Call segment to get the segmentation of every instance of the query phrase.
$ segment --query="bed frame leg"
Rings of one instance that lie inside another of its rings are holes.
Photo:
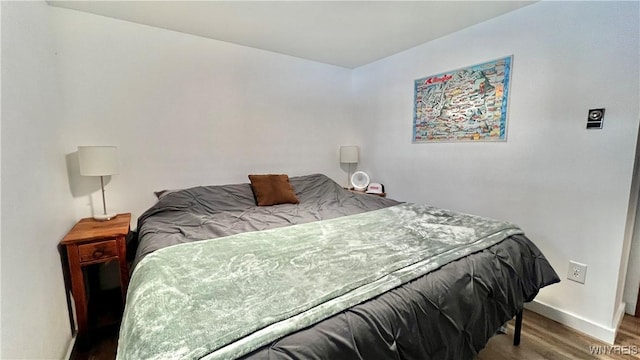
[[[514,337],[513,344],[514,346],[518,346],[520,344],[523,315],[523,311],[521,309],[516,315],[516,320],[515,324]]]

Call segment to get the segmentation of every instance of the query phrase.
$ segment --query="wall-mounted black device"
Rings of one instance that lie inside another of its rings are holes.
[[[588,112],[588,116],[586,128],[589,129],[602,129],[604,116],[605,108],[600,108],[598,109],[590,109]]]

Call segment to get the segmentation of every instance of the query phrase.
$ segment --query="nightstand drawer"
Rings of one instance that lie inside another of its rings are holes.
[[[87,262],[91,262],[102,259],[114,257],[114,258],[118,256],[116,239],[105,241],[81,245],[78,246],[78,250],[81,263]]]

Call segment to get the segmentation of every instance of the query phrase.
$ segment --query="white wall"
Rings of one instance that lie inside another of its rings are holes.
[[[2,210],[0,205],[0,259],[2,259],[2,251],[1,253],[2,245],[2,234],[1,230],[2,228],[1,224],[2,220]],[[2,274],[2,268],[0,264],[0,317],[1,319],[2,307],[2,288],[1,284]],[[0,358],[2,354],[2,321],[0,321]],[[1,140],[1,127],[2,119],[1,110],[0,111],[0,160],[1,158],[2,151]],[[0,164],[0,204],[2,203],[1,199],[2,185],[2,168]],[[0,6],[0,23],[1,25],[2,19],[2,6]],[[1,54],[2,52],[0,48],[0,69],[2,69],[2,63]],[[2,99],[2,88],[0,85],[0,99]],[[0,39],[1,39],[2,35],[2,28],[0,25]],[[2,75],[0,70],[0,83],[1,85]],[[0,108],[1,109],[1,103]]]
[[[537,297],[539,311],[605,340],[611,341],[622,304],[616,301],[622,290],[619,285],[625,241],[625,229],[639,120],[639,2],[541,2],[357,69],[353,73],[357,118],[365,132],[362,150],[367,155],[361,167],[370,171],[372,177],[384,183],[391,196],[403,200],[425,203],[508,220],[519,224],[543,251],[563,280],[560,284],[546,288]],[[411,144],[413,81],[418,78],[514,54],[507,143],[445,143]],[[588,264],[587,281],[584,285],[565,280],[569,259]],[[585,130],[587,109],[606,107],[604,130]]]
[[[62,139],[68,153],[73,153],[78,145],[109,144],[119,146],[121,174],[113,176],[107,187],[107,201],[116,211],[133,213],[133,219],[154,203],[153,191],[169,188],[248,181],[247,175],[251,173],[281,172],[296,175],[322,172],[339,181],[347,176],[338,163],[339,145],[355,143],[357,134],[351,120],[350,70],[255,49],[61,8],[52,8],[60,65],[60,76],[64,98]],[[92,201],[84,192],[75,195],[76,217],[91,216],[91,201],[100,211],[101,203],[99,192],[94,192]]]
[[[56,77],[56,61],[48,14],[50,8],[43,2],[3,2],[1,3],[2,39],[1,169],[2,177],[1,229],[2,245],[1,261],[2,275],[2,302],[1,306],[2,340],[1,358],[58,359],[64,356],[71,339],[71,334],[59,253],[56,246],[74,222],[72,202],[68,192],[63,145],[61,141],[61,99]]]
[[[633,234],[633,241],[630,247],[629,260],[628,264],[626,281],[624,287],[624,295],[623,300],[626,304],[626,313],[631,314],[635,314],[636,305],[638,297],[638,291],[640,287],[640,213],[636,212],[636,227]],[[636,176],[640,176],[636,172]]]
[[[636,200],[636,212],[634,213],[630,212],[629,216],[634,216],[633,227],[628,226],[626,232],[632,232],[632,240],[629,249],[628,264],[621,264],[626,267],[626,277],[624,285],[623,301],[625,302],[626,306],[625,312],[634,316],[638,297],[638,293],[640,286],[640,212],[637,211],[637,207],[640,195],[639,186],[640,188],[640,141],[636,145],[636,161],[634,170],[635,172],[634,183],[636,191],[631,193],[631,200]]]

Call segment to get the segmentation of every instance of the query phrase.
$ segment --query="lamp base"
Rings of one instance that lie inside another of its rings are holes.
[[[93,216],[93,219],[97,221],[107,221],[112,219],[116,217],[118,215],[114,213],[110,213],[108,214],[97,214]]]

